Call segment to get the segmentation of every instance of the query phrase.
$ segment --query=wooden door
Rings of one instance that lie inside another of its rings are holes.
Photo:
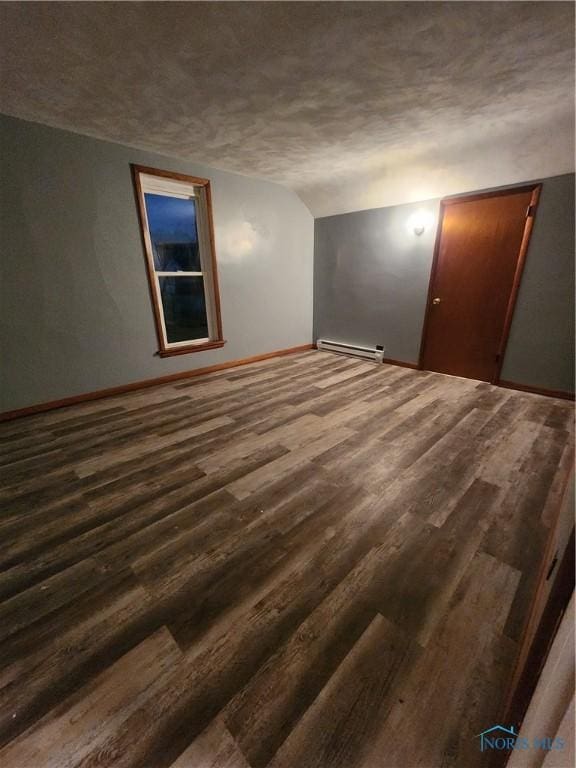
[[[540,187],[535,185],[504,192],[482,194],[442,201],[438,235],[431,277],[420,364],[424,369],[486,381],[497,381],[499,373]]]

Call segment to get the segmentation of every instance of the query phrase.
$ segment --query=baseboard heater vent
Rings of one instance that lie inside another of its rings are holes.
[[[317,340],[317,348],[322,351],[332,352],[367,359],[379,363],[383,363],[384,353],[384,349],[380,347],[372,348],[365,347],[321,339]]]

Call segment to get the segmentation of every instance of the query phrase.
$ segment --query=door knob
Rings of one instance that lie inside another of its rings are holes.
[[[436,305],[440,304],[441,300],[439,297],[437,297],[433,299],[432,303],[435,305]]]

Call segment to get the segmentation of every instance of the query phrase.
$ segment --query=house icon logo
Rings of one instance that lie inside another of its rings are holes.
[[[489,750],[499,750],[503,751],[522,750],[527,750],[532,749],[545,751],[556,750],[563,750],[565,746],[565,742],[562,738],[540,737],[534,737],[531,741],[526,737],[518,736],[513,726],[505,726],[497,724],[478,734],[475,738],[480,738],[480,750],[483,752]]]
[[[489,750],[510,750],[514,749],[517,737],[513,726],[508,727],[500,725],[495,725],[490,728],[478,734],[476,738],[480,737],[480,748],[482,752]]]

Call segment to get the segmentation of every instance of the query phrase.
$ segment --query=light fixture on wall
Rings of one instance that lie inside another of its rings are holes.
[[[434,217],[428,210],[416,210],[409,218],[409,228],[415,235],[420,236],[424,233],[426,229],[432,225]]]

